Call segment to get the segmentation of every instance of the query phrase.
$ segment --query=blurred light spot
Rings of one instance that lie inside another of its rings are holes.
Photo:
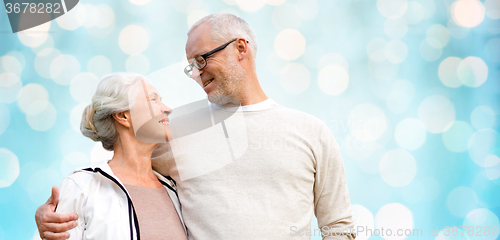
[[[74,56],[70,55],[63,54],[56,57],[52,62],[50,66],[50,75],[56,83],[63,85],[69,85],[72,78],[76,76],[80,71],[80,64],[78,60]]]
[[[111,160],[114,154],[113,151],[109,151],[104,149],[101,142],[97,142],[92,149],[91,152],[90,156],[92,164],[93,163],[103,161],[107,161]]]
[[[145,55],[140,54],[138,55],[132,55],[127,58],[126,63],[126,68],[127,72],[134,72],[142,75],[146,75],[149,71],[150,67],[149,60]]]
[[[6,130],[10,123],[10,114],[9,109],[6,105],[2,104],[0,104],[0,135]]]
[[[337,65],[343,67],[347,72],[349,68],[349,65],[347,61],[341,54],[335,53],[329,53],[327,54],[322,56],[319,60],[317,67],[319,69],[321,69],[327,66],[332,64]]]
[[[111,61],[107,58],[103,56],[93,56],[87,63],[87,71],[92,73],[100,79],[101,78],[106,75],[111,73],[112,71],[112,66]]]
[[[285,60],[294,60],[300,57],[304,53],[306,44],[306,40],[299,31],[291,29],[287,29],[280,32],[276,37],[274,42],[274,46],[275,50],[279,57]]]
[[[146,30],[140,26],[136,25],[129,25],[123,29],[120,33],[119,38],[119,45],[122,51],[130,55],[136,55],[141,53],[146,50],[149,44],[149,36]]]
[[[381,159],[385,155],[386,151],[384,147],[380,144],[375,142],[364,142],[354,138],[351,136],[353,144],[351,145],[353,146],[351,151],[358,151],[357,155],[362,154],[359,152],[368,152],[369,154],[367,158],[361,159],[356,159],[361,170],[367,173],[375,174],[379,174],[379,167]],[[348,152],[346,148],[346,151],[349,155],[349,150]]]
[[[438,71],[438,74],[439,78],[444,85],[450,87],[455,88],[459,87],[463,84],[462,83],[459,79],[458,74],[458,68],[460,64],[462,61],[462,59],[455,57],[448,57],[440,63]]]
[[[373,104],[362,104],[355,106],[349,114],[348,120],[350,133],[357,139],[364,142],[369,142],[374,141],[380,138],[385,131],[387,127],[387,122],[385,114],[378,107]]]
[[[325,52],[323,48],[319,45],[310,45],[305,48],[305,51],[302,57],[303,60],[306,65],[311,68],[317,68],[318,64],[319,63],[321,58],[325,55]]]
[[[325,93],[331,95],[338,95],[344,92],[347,88],[349,84],[349,75],[347,71],[341,66],[333,64],[331,64],[324,67],[319,71],[318,78],[318,83],[321,90]]]
[[[75,30],[80,27],[85,23],[86,14],[86,7],[81,4],[77,4],[72,10],[61,16],[57,18],[56,17],[56,21],[60,27],[66,30]]]
[[[87,107],[88,103],[80,103],[73,108],[70,113],[70,123],[72,127],[76,132],[80,132],[80,126],[82,118],[83,110]],[[88,100],[90,101],[90,97]]]
[[[193,26],[196,22],[209,14],[209,13],[204,10],[198,9],[194,9],[196,10],[191,11],[188,16],[187,20],[187,24],[189,28],[190,27]]]
[[[447,206],[450,212],[454,215],[460,217],[465,217],[471,210],[475,209],[478,205],[478,198],[476,194],[472,188],[466,187],[461,186],[454,189],[448,194],[447,199]]]
[[[377,61],[373,60],[370,57],[368,65],[368,68],[372,76],[378,79],[382,79],[385,80],[389,79],[393,77],[397,74],[399,67],[398,65],[386,60],[381,61]],[[385,55],[385,48],[383,52]]]
[[[486,161],[488,156],[495,150],[495,148],[499,146],[500,142],[500,136],[498,132],[492,129],[480,129],[473,134],[468,144],[469,154],[473,161],[477,164],[482,167],[492,167],[486,164],[491,164],[491,161]]]
[[[456,39],[461,39],[466,37],[470,31],[470,28],[463,27],[458,25],[451,19],[450,19],[447,24],[447,27],[449,35]]]
[[[22,83],[19,78],[18,76],[13,73],[1,73],[0,76],[0,103],[11,103],[17,100],[19,91],[20,91],[22,87]]]
[[[486,43],[485,48],[485,52],[487,57],[492,61],[498,63],[500,62],[500,38],[492,38]]]
[[[499,157],[495,155],[488,155],[485,159],[485,165],[488,166],[490,166],[485,169],[486,176],[489,180],[493,180],[498,179],[500,178],[500,157]]]
[[[412,83],[406,80],[399,80],[392,84],[391,90],[387,96],[386,100],[386,104],[389,110],[394,113],[398,114],[403,113],[407,111],[413,98],[415,94],[415,90]]]
[[[92,14],[93,17],[97,17],[98,19],[93,26],[97,28],[101,28],[102,29],[110,27],[114,24],[115,18],[113,8],[106,4],[102,4],[95,6],[93,11]],[[95,15],[97,14],[98,16]]]
[[[404,150],[400,149],[396,149],[387,152],[382,158],[380,162],[379,167],[380,174],[383,180],[388,184],[394,187],[402,187],[407,185],[412,182],[417,172],[417,168],[416,163],[414,158],[411,154]]]
[[[147,4],[152,1],[150,0],[129,0],[129,2],[131,2],[133,4],[142,6]]]
[[[436,9],[436,5],[434,1],[435,0],[417,0],[423,7],[425,9],[424,12],[424,19],[428,19],[432,17],[435,13]]]
[[[467,57],[459,64],[458,69],[458,76],[461,82],[465,85],[469,87],[476,87],[480,86],[487,80],[488,72],[488,68],[485,62],[481,58],[475,57]]]
[[[266,4],[276,6],[280,5],[286,2],[286,0],[266,0]],[[228,0],[223,0],[226,1]],[[234,0],[230,0],[232,1]]]
[[[280,76],[280,81],[281,85],[285,91],[296,94],[300,93],[306,90],[310,86],[311,75],[309,71],[303,64],[295,63],[290,63],[284,67],[281,71]]]
[[[398,18],[396,19],[387,19],[385,22],[384,27],[384,31],[389,38],[393,39],[400,39],[404,37],[408,31],[408,26],[406,21],[402,18]]]
[[[35,60],[35,67],[36,71],[40,76],[44,78],[51,79],[50,70],[51,64],[54,59],[61,55],[61,54],[58,49],[50,48],[45,48],[37,53]]]
[[[273,24],[276,29],[280,31],[282,30],[289,29],[298,29],[300,26],[302,21],[295,10],[295,5],[291,3],[286,3],[282,5],[275,7],[272,13],[271,18]]]
[[[449,129],[455,120],[455,108],[452,102],[447,98],[443,96],[439,95],[434,95],[424,99],[418,108],[418,115],[420,120],[424,125],[427,130],[432,133],[439,133],[444,132]]]
[[[71,96],[79,103],[90,103],[92,97],[96,90],[99,80],[94,74],[90,73],[80,73],[71,80],[70,89]]]
[[[0,188],[10,187],[12,183],[16,180],[20,173],[20,169],[18,157],[11,151],[8,149],[4,148],[0,148]]]
[[[86,10],[86,16],[84,26],[89,33],[93,36],[98,38],[102,38],[110,34],[114,31],[115,25],[115,15],[113,9],[108,5],[102,4],[95,6],[91,4],[83,4]]]
[[[375,217],[375,221],[376,229],[384,229],[384,232],[386,232],[390,229],[393,234],[391,236],[387,236],[383,237],[388,240],[401,240],[407,237],[403,233],[403,236],[398,236],[397,231],[401,229],[412,229],[414,224],[413,215],[409,209],[403,205],[399,203],[391,203],[383,206],[379,209]]]
[[[35,115],[26,115],[26,119],[30,127],[35,130],[40,131],[46,131],[51,128],[55,124],[56,120],[57,112],[53,105],[49,102],[48,103],[44,110],[41,112]]]
[[[356,223],[354,229],[363,229],[363,231],[359,231],[357,236],[356,237],[357,240],[367,240],[370,236],[367,231],[373,231],[375,227],[374,226],[374,218],[372,213],[365,207],[361,205],[355,204],[356,205],[352,205],[352,216]]]
[[[394,133],[394,137],[397,144],[401,147],[408,150],[414,150],[419,148],[425,143],[426,139],[426,131],[424,126],[418,119],[410,118],[406,118],[397,124]]]
[[[236,0],[236,4],[240,7],[241,10],[248,12],[255,12],[259,10],[266,4],[266,0],[254,0],[250,1],[244,0]]]
[[[438,60],[442,53],[442,48],[436,48],[437,45],[438,47],[441,43],[437,40],[433,38],[425,38],[421,43],[419,47],[420,53],[420,54],[425,60],[429,61],[433,61]]]
[[[90,157],[83,153],[79,152],[72,152],[65,156],[61,163],[61,172],[63,176],[64,176],[68,175],[74,171],[82,168],[89,164],[90,164]]]
[[[0,57],[0,73],[5,72],[9,73],[13,73],[17,75],[20,78],[23,70],[23,67],[21,63],[16,57],[8,55],[4,55],[6,56]]]
[[[63,178],[60,173],[52,169],[43,169],[35,171],[30,177],[27,183],[27,191],[30,198],[32,202],[36,205],[40,205],[46,202],[50,195],[52,186],[59,186]]]
[[[424,198],[426,190],[424,185],[419,181],[415,179],[410,184],[406,186],[401,189],[401,193],[402,197],[407,203],[414,204],[422,202]]]
[[[429,44],[434,48],[442,48],[446,46],[448,44],[449,40],[449,36],[447,28],[442,25],[438,24],[434,24],[427,29],[426,34],[426,38],[431,39],[435,39],[435,41],[428,41],[428,45]]]
[[[478,234],[476,230],[475,234],[468,235],[470,240],[493,240],[497,239],[498,233],[498,229],[500,225],[498,216],[493,212],[488,209],[484,208],[476,209],[468,213],[463,222],[463,226],[473,226],[477,230],[482,232]],[[488,229],[489,234],[486,233]]]
[[[500,1],[496,0],[488,0],[484,1],[484,6],[486,10],[486,14],[489,18],[494,19],[500,19]]]
[[[188,11],[187,10],[190,5],[196,1],[193,0],[172,0],[171,3],[175,9],[179,12],[184,13],[188,13]],[[234,5],[236,4],[235,0],[224,0],[224,2],[230,5]]]
[[[446,148],[451,151],[456,152],[463,152],[468,150],[468,143],[470,138],[474,132],[473,128],[466,122],[460,121],[455,121],[451,127],[447,131],[442,134],[442,140]]]
[[[297,14],[303,19],[313,19],[318,14],[319,8],[318,2],[315,0],[298,0],[295,7],[296,9]]]
[[[408,6],[408,2],[405,0],[377,0],[377,8],[381,14],[383,16],[387,18],[394,19],[398,18],[404,15],[406,11]]]
[[[376,143],[374,142],[363,142],[355,138],[351,134],[347,134],[347,136],[343,139],[337,139],[341,150],[345,151],[349,158],[356,160],[360,163],[370,157],[374,150]],[[335,122],[335,130],[338,132],[341,127],[339,123]]]
[[[408,7],[406,12],[403,17],[409,25],[410,24],[416,24],[418,23],[424,18],[426,9],[417,1],[410,1],[412,0],[408,1]]]
[[[86,153],[86,152],[90,151],[94,143],[90,138],[84,137],[80,131],[80,130],[76,131],[71,128],[68,128],[64,133],[59,142],[60,149],[62,154],[62,156],[64,156],[72,152],[82,152]],[[81,116],[80,114],[80,118],[81,120]]]
[[[26,60],[24,54],[20,52],[16,51],[11,51],[4,55],[5,56],[11,56],[16,58],[16,60],[18,60],[21,65],[21,66],[23,69],[26,65]]]
[[[379,62],[386,60],[385,55],[385,46],[387,45],[387,41],[381,38],[372,38],[367,45],[366,49],[368,57],[372,60]]]
[[[48,33],[48,31],[50,28],[51,21],[45,23],[29,29],[24,31],[18,32],[17,35],[22,44],[29,47],[35,47],[39,46],[44,43],[47,39]]]
[[[391,40],[386,44],[385,49],[385,56],[388,61],[394,64],[398,64],[402,62],[407,58],[408,52],[406,44],[400,40]]]
[[[480,130],[478,129],[488,128],[492,128],[495,126],[496,120],[496,114],[494,110],[487,106],[477,106],[471,113],[471,123],[474,128]]]
[[[284,67],[289,64],[289,61],[283,59],[278,56],[276,52],[273,52],[269,53],[266,59],[266,67],[268,70],[270,72],[276,75],[279,75]]]
[[[29,115],[35,115],[40,113],[45,110],[48,104],[49,96],[48,92],[41,84],[35,84],[31,83],[33,84],[28,84],[23,87],[20,91],[18,97],[18,104],[21,110],[25,113]]]
[[[484,19],[485,9],[482,3],[478,0],[458,0],[452,4],[451,9],[451,15],[453,19],[457,24],[461,26],[470,28],[475,27],[481,23]]]

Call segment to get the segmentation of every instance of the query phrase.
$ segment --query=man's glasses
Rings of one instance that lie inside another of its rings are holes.
[[[195,67],[199,70],[203,69],[207,64],[207,59],[212,55],[224,49],[231,43],[237,40],[239,38],[235,38],[224,44],[204,54],[196,56],[194,59],[189,65],[185,67],[184,71],[186,75],[190,78],[192,78],[192,73]]]

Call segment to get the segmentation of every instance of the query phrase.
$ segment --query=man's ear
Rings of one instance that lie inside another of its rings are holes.
[[[125,112],[116,113],[112,115],[113,117],[117,122],[125,127],[130,128],[132,125],[130,113],[130,111],[123,111]]]
[[[239,55],[239,57],[238,55],[240,61],[247,57],[248,57],[249,51],[248,41],[242,38],[238,38],[240,39],[236,40],[236,44],[235,44],[237,48]]]

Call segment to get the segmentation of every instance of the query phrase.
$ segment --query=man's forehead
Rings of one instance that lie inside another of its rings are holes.
[[[199,26],[192,30],[188,36],[188,40],[187,41],[185,51],[186,49],[186,55],[188,59],[193,58],[198,55],[202,54],[207,51],[211,49],[211,45],[213,45],[210,33],[210,26],[206,23]]]

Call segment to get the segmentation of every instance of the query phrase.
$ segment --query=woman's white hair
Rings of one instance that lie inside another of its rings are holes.
[[[102,78],[98,85],[95,93],[92,98],[92,103],[84,109],[80,126],[81,131],[84,136],[88,137],[94,141],[101,141],[104,149],[113,151],[115,142],[119,139],[115,128],[113,114],[130,110],[129,98],[129,94],[135,92],[131,87],[138,81],[145,78],[144,76],[132,73],[113,73]]]
[[[211,32],[212,40],[222,43],[229,41],[235,38],[244,38],[249,42],[249,46],[251,50],[254,60],[256,55],[257,49],[257,44],[255,35],[253,31],[248,23],[242,19],[232,14],[226,13],[216,13],[206,16],[195,23],[189,30],[188,35],[195,29],[202,24],[207,23],[211,28]]]

